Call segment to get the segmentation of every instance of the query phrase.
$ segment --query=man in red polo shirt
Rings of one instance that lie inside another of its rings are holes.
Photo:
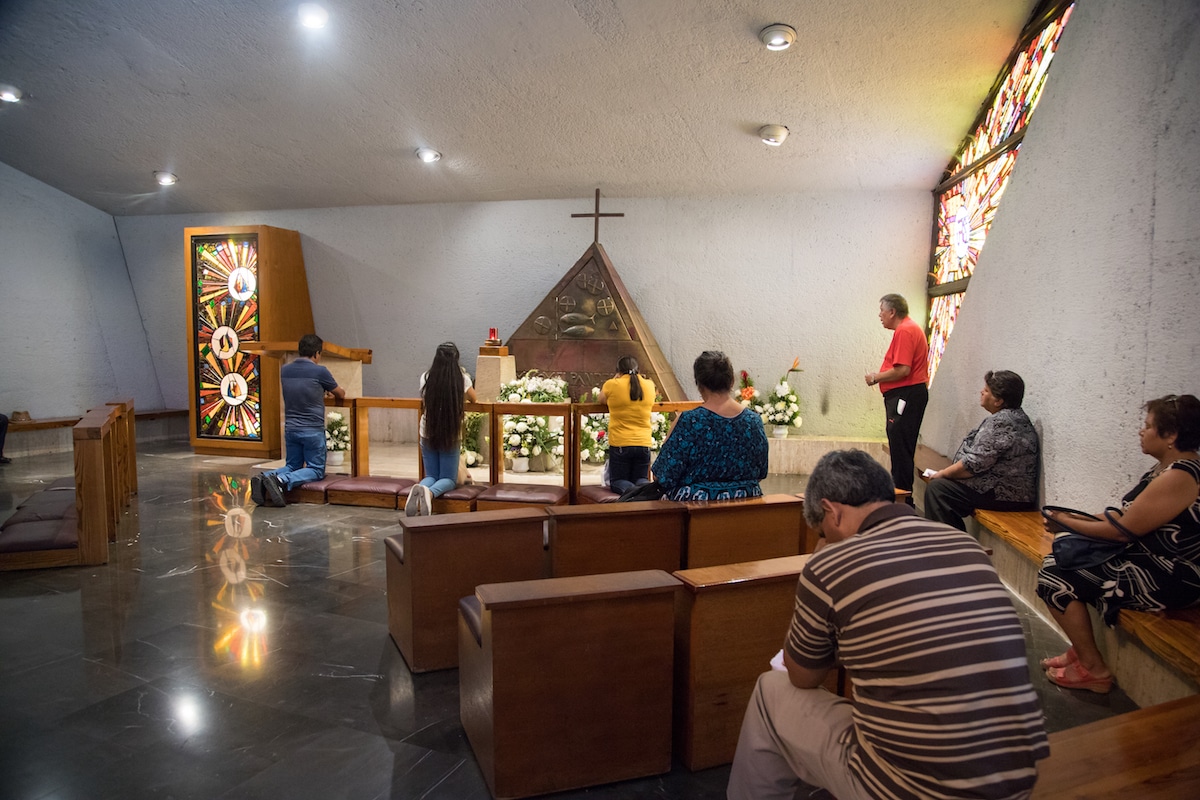
[[[879,371],[864,375],[867,386],[879,386],[885,402],[886,430],[891,459],[891,474],[896,488],[908,491],[910,505],[914,481],[914,458],[920,428],[928,401],[928,344],[922,327],[910,318],[906,299],[898,294],[888,294],[881,298],[879,318],[883,327],[893,331],[893,336]]]

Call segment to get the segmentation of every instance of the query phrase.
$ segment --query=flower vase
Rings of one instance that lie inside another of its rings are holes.
[[[786,438],[788,434],[788,426],[784,425],[775,425],[772,429],[772,437],[779,439]]]
[[[512,458],[512,466],[513,472],[522,473],[528,472],[530,468],[529,459],[528,457],[523,457],[517,456]]]
[[[329,450],[327,453],[327,457],[326,464],[330,466],[336,466],[344,464],[345,451],[337,450]]]

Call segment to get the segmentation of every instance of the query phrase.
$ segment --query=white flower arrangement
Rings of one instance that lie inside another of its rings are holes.
[[[504,449],[512,457],[527,457],[541,455],[544,451],[560,457],[563,452],[563,437],[561,428],[556,429],[551,426],[549,416],[518,415],[505,418],[503,423]],[[569,401],[566,382],[560,378],[540,376],[532,371],[519,378],[502,386],[499,395],[506,403],[560,403]]]
[[[499,395],[506,402],[560,403],[569,401],[566,381],[560,378],[536,375],[536,371],[530,371],[523,376],[502,386]]]
[[[330,412],[326,417],[325,436],[327,451],[348,451],[351,443],[349,426],[344,416],[338,412]]]
[[[777,426],[800,426],[802,421],[798,396],[785,379],[781,379],[764,401],[757,397],[743,404],[762,416],[765,423]]]

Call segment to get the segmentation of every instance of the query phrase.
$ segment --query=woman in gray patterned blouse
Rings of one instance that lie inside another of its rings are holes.
[[[933,474],[925,489],[925,517],[965,530],[964,517],[979,508],[1002,511],[1023,510],[1036,506],[1039,445],[1037,432],[1021,407],[1024,395],[1024,383],[1020,376],[1008,370],[987,372],[979,403],[991,415],[967,435],[958,449],[950,466]]]

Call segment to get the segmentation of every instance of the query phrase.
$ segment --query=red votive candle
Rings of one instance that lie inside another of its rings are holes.
[[[489,329],[489,337],[488,335],[489,340],[497,340],[498,336],[497,335],[497,330],[494,326]]]

